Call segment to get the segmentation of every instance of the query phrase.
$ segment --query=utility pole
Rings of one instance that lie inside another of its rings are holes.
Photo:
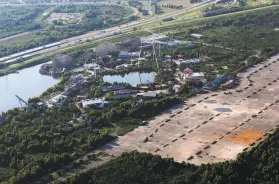
[[[154,42],[152,40],[153,50],[153,60],[155,60],[155,61],[157,65],[157,69],[159,69],[158,61],[157,58],[156,51],[154,46]],[[154,58],[155,58],[156,59],[154,59]]]
[[[161,57],[161,44],[159,42],[159,57]],[[159,35],[160,33],[160,25],[159,27]]]

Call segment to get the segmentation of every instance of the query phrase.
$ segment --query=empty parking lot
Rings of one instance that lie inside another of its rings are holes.
[[[148,152],[166,157],[171,157],[180,162],[184,161],[198,165],[202,163],[213,163],[226,160],[235,159],[238,153],[248,150],[263,140],[268,133],[272,133],[275,128],[279,125],[279,114],[275,112],[279,111],[279,61],[277,61],[279,54],[239,75],[242,81],[236,89],[228,90],[232,94],[224,94],[224,91],[213,92],[208,94],[201,94],[192,98],[184,105],[178,105],[156,117],[154,120],[150,121],[148,126],[142,126],[123,136],[102,148],[108,153],[116,156],[124,152],[136,150],[143,152]]]

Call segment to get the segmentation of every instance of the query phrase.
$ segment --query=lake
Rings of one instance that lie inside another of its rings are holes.
[[[0,77],[0,113],[8,110],[15,107],[20,107],[20,104],[15,96],[16,95],[17,95],[26,101],[30,98],[38,96],[42,93],[48,88],[53,86],[59,82],[59,79],[55,79],[52,77],[39,74],[39,70],[42,64],[33,67],[27,68],[19,71],[19,73],[15,74],[11,74],[4,76]]]
[[[103,80],[106,82],[112,83],[116,82],[121,83],[128,83],[132,85],[145,84],[154,82],[154,77],[155,79],[156,72],[144,73],[136,72],[132,72],[128,74],[123,75],[125,76],[117,75],[107,75],[103,76]]]

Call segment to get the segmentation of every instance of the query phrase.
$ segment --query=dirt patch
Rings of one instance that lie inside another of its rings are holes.
[[[233,141],[236,143],[244,145],[249,145],[251,144],[260,138],[261,138],[265,135],[263,133],[255,130],[248,130],[243,133],[235,137],[233,137]]]

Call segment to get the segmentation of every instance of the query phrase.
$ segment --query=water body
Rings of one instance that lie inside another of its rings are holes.
[[[155,79],[156,72],[144,73],[134,72],[132,72],[128,74],[123,75],[125,76],[117,75],[105,75],[103,78],[104,81],[107,82],[112,83],[116,82],[121,83],[128,83],[132,85],[145,84],[154,82],[154,77]]]
[[[4,112],[15,107],[19,107],[20,105],[15,95],[19,96],[26,101],[30,98],[38,96],[42,93],[48,88],[52,86],[53,86],[59,82],[59,79],[55,79],[49,76],[42,75],[38,72],[42,64],[36,66],[20,70],[18,74],[10,74],[6,76],[0,77],[0,112]]]
[[[219,112],[232,112],[232,110],[228,108],[216,108],[215,110]]]

